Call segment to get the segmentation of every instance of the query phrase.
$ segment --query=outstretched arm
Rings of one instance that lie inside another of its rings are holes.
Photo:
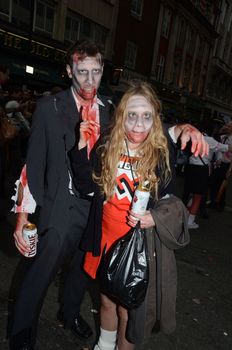
[[[202,133],[196,128],[190,124],[179,124],[174,127],[174,132],[176,139],[176,140],[180,138],[181,146],[181,150],[185,149],[186,146],[189,141],[191,141],[191,151],[194,155],[195,156],[201,155],[203,157],[204,155],[208,155],[209,150],[209,146],[207,142],[206,142]]]

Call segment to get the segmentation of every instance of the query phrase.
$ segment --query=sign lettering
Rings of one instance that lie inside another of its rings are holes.
[[[51,61],[55,61],[60,63],[64,63],[65,62],[65,58],[66,52],[63,50],[57,49],[54,47],[45,45],[45,44],[33,40],[30,42],[27,38],[19,36],[9,32],[0,29],[0,48],[3,47],[15,49],[23,52],[27,52],[28,54],[28,50],[32,55],[40,56],[47,59]]]

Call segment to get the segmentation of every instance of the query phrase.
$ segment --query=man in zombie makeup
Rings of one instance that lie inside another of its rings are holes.
[[[110,101],[97,95],[98,90],[103,72],[103,57],[95,43],[91,41],[86,40],[78,42],[70,48],[67,54],[67,72],[72,81],[72,87],[55,95],[42,98],[38,103],[33,118],[33,122],[26,163],[22,171],[20,179],[16,183],[16,189],[14,210],[17,214],[16,226],[14,234],[15,244],[22,256],[30,250],[22,236],[23,225],[28,224],[28,215],[34,212],[37,205],[40,210],[38,224],[38,250],[34,259],[24,258],[30,266],[22,282],[17,298],[13,318],[11,334],[11,349],[33,349],[35,341],[34,332],[38,319],[43,299],[49,285],[64,261],[69,261],[69,268],[64,285],[63,294],[62,308],[59,314],[63,319],[65,327],[70,329],[80,337],[85,339],[91,336],[92,330],[79,314],[80,305],[86,288],[87,278],[80,268],[82,263],[83,253],[78,247],[84,229],[86,225],[91,203],[91,196],[82,197],[75,189],[72,182],[72,172],[67,154],[75,145],[80,120],[94,120],[97,126],[91,136],[86,135],[88,142],[88,155],[100,135],[107,127],[109,123],[111,106]]]

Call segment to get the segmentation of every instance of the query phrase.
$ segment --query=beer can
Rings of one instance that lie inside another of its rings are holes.
[[[145,214],[150,195],[150,191],[145,187],[144,187],[141,185],[139,185],[135,191],[132,202],[132,206],[131,208],[134,213],[143,215],[144,214]]]
[[[23,225],[23,237],[24,239],[30,247],[30,252],[25,252],[24,255],[26,257],[33,257],[36,255],[37,249],[37,244],[38,238],[36,225],[31,223],[30,223]]]

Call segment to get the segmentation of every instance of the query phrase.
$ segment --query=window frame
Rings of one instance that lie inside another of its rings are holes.
[[[77,14],[71,13],[67,13],[66,20],[65,18],[65,23],[64,40],[73,43],[77,40],[79,40],[80,36],[81,24],[81,16],[80,16]],[[78,30],[77,34],[76,39],[72,39],[72,34],[73,30],[71,30],[70,28],[68,38],[66,35],[67,32],[66,27],[67,19],[69,18],[71,21],[71,27],[73,27],[73,23],[74,21],[78,22]]]
[[[38,31],[45,34],[50,36],[53,37],[54,29],[55,25],[56,13],[56,9],[55,4],[50,3],[45,0],[36,0],[34,10],[34,16],[33,27],[33,31]],[[44,18],[45,22],[44,23],[43,28],[38,26],[36,23],[37,19],[37,9],[38,3],[39,3],[45,7],[45,13]],[[47,10],[47,8],[49,8],[53,10],[53,27],[51,32],[47,30],[46,29]]]
[[[124,62],[127,67],[133,69],[135,68],[136,64],[137,57],[138,51],[138,46],[133,42],[129,40],[127,40],[126,48],[125,53],[125,58]],[[132,60],[129,58],[134,57],[134,59]],[[134,56],[133,54],[134,51]]]
[[[142,18],[143,8],[143,0],[131,0],[130,12],[132,16],[136,17],[136,18],[140,19]],[[135,10],[133,7],[132,9],[133,5],[135,5]]]

